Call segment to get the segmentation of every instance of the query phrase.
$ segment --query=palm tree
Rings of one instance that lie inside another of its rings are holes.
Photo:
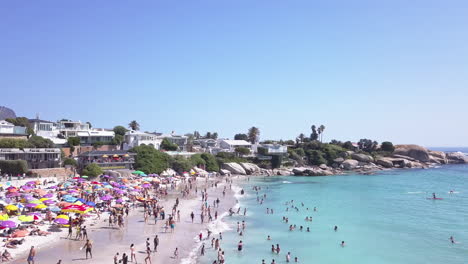
[[[135,120],[131,121],[128,125],[130,129],[131,128],[133,130],[139,130],[140,126],[138,122]]]
[[[253,144],[255,144],[258,140],[260,135],[260,131],[259,128],[255,127],[251,127],[248,131],[248,135],[249,141]]]
[[[325,126],[324,125],[320,125],[319,130],[320,140],[322,143],[323,139],[323,133],[325,129]]]
[[[303,133],[301,133],[298,138],[299,138],[301,143],[303,143],[305,136]]]

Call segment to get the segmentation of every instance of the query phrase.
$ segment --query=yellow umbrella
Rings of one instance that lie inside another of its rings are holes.
[[[40,204],[35,207],[37,209],[43,209],[47,208],[47,206],[43,204]]]
[[[1,215],[0,216],[0,220],[3,221],[10,219],[9,218],[8,214],[3,214]]]
[[[82,205],[84,204],[80,201],[77,201],[73,204],[78,205]]]
[[[69,216],[65,215],[59,215],[55,218],[62,218],[68,220],[69,220]]]
[[[36,204],[40,204],[43,203],[39,200],[34,200],[29,202],[30,203]]]
[[[31,216],[22,215],[18,217],[18,220],[22,222],[30,222],[34,221],[34,218],[35,217]]]
[[[10,211],[14,211],[18,210],[18,207],[12,204],[8,205],[5,207],[5,208]]]
[[[49,200],[49,198],[42,198],[38,201],[42,201]]]
[[[108,158],[108,155],[104,155],[101,157],[105,158]]]

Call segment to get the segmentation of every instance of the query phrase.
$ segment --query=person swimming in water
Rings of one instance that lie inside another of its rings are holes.
[[[338,229],[338,228],[335,224],[334,229],[335,233]]]
[[[341,247],[344,247],[345,246],[345,242],[343,240],[341,243]]]
[[[449,238],[452,244],[455,244],[456,243],[453,236],[449,236],[451,237]]]
[[[435,193],[432,193],[433,199],[436,199],[437,198]]]

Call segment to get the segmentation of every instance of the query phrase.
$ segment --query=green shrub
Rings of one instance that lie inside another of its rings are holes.
[[[386,142],[382,142],[381,145],[380,149],[383,151],[393,153],[395,149],[395,148],[392,142],[384,141]]]
[[[92,163],[90,164],[89,164],[83,169],[82,174],[90,177],[96,177],[103,174],[103,172],[102,168],[97,165],[98,164]]]
[[[202,158],[202,154],[195,154],[190,157],[190,159],[193,165],[196,166],[205,165],[206,163],[206,161]]]
[[[157,150],[154,147],[141,145],[142,146],[135,147],[130,150],[130,152],[136,153],[135,159],[135,163],[134,165],[135,169],[140,170],[146,173],[160,173],[167,169],[171,167],[172,158],[167,154]]]
[[[218,172],[220,168],[218,163],[216,159],[212,154],[206,153],[202,153],[201,156],[205,161],[206,163],[205,170],[208,171],[213,172],[211,171]]]
[[[76,167],[77,165],[77,161],[75,159],[71,158],[65,158],[63,162],[64,167],[66,165],[70,165]]]
[[[181,156],[176,156],[172,161],[172,169],[180,173],[190,171],[191,168],[194,167],[193,162],[192,164],[191,160]]]
[[[165,150],[166,151],[176,151],[178,149],[178,145],[173,143],[168,140],[170,139],[164,138],[161,144],[161,149]]]
[[[26,161],[24,160],[0,160],[0,165],[1,173],[6,173],[10,175],[14,175],[26,173],[28,170],[28,166]]]

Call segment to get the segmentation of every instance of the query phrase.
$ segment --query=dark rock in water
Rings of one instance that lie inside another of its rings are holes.
[[[9,118],[15,118],[17,117],[15,113],[12,109],[2,106],[0,106],[0,120],[3,120]]]

